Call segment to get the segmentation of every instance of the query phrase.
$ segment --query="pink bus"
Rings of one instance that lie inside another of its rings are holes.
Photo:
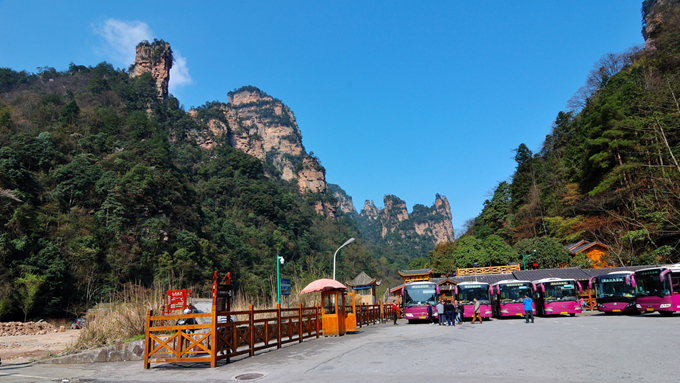
[[[637,270],[631,278],[631,284],[635,286],[636,296],[636,309],[644,313],[649,313],[657,311],[663,316],[670,316],[676,311],[680,311],[680,264]]]
[[[497,318],[510,317],[523,317],[525,314],[523,301],[526,295],[533,299],[535,288],[531,281],[511,280],[504,280],[495,283],[491,286],[493,313]],[[535,302],[532,306],[534,315],[536,313]]]
[[[547,278],[533,281],[536,286],[536,307],[538,314],[542,316],[553,315],[566,315],[575,316],[576,313],[581,313],[582,309],[578,301],[578,293],[583,291],[579,282],[573,279]]]
[[[461,282],[454,287],[455,295],[455,299],[464,305],[464,309],[463,318],[472,318],[474,311],[474,303],[473,299],[476,298],[480,304],[480,316],[483,318],[490,318],[492,315],[492,309],[489,290],[489,284],[484,282]]]
[[[631,271],[622,271],[591,277],[588,284],[588,288],[595,291],[595,297],[597,301],[597,307],[598,311],[603,312],[607,315],[618,313],[637,313],[634,287],[630,285],[630,276],[634,273]]]
[[[404,315],[409,324],[419,320],[428,320],[427,307],[428,303],[433,306],[433,317],[438,318],[436,306],[440,292],[438,284],[431,282],[412,282],[405,285],[402,289]]]

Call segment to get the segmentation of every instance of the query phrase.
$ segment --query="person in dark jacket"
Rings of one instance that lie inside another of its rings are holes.
[[[455,317],[454,319],[455,312],[455,308],[451,301],[446,301],[444,308],[446,314],[447,322],[449,326],[455,326]]]
[[[427,312],[430,323],[430,325],[434,325],[434,318],[433,314],[434,310],[433,306],[428,302],[427,305]]]

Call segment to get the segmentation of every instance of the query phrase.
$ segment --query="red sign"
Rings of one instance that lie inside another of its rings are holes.
[[[166,311],[180,310],[184,310],[187,306],[187,293],[185,288],[181,290],[168,290],[166,298]]]

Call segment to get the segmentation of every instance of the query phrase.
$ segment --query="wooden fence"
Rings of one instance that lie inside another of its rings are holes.
[[[357,327],[361,327],[365,325],[380,323],[380,321],[386,321],[392,317],[392,310],[391,305],[362,305],[356,307],[356,315]]]
[[[474,275],[487,274],[491,274],[510,273],[513,271],[520,271],[520,265],[507,265],[505,266],[493,266],[487,267],[465,268],[459,268],[456,272],[456,276]]]
[[[151,363],[186,362],[210,362],[210,367],[216,367],[218,361],[246,354],[253,356],[257,351],[272,347],[280,348],[284,344],[292,342],[302,342],[305,338],[318,337],[321,333],[321,312],[319,307],[301,307],[290,309],[282,309],[278,304],[276,309],[256,310],[250,305],[249,310],[243,311],[220,312],[174,315],[154,316],[151,310],[147,312],[146,325],[146,343],[143,368],[148,369]],[[174,323],[181,318],[193,318],[200,322],[210,322],[188,325],[167,324]],[[226,318],[236,318],[227,322]]]

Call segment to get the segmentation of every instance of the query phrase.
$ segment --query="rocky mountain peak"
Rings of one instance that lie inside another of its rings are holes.
[[[156,86],[159,93],[158,98],[165,99],[168,95],[168,87],[170,76],[170,70],[173,64],[173,58],[170,44],[162,40],[155,40],[151,43],[145,40],[139,43],[136,48],[136,55],[134,64],[130,68],[130,77],[136,77],[146,73],[151,73],[152,77],[156,80]]]
[[[377,209],[373,201],[371,200],[366,200],[364,206],[363,210],[361,212],[361,216],[368,219],[377,219],[379,216],[380,211]]]
[[[201,110],[191,114],[204,121],[209,129],[203,132],[197,132],[194,136],[198,144],[207,149],[212,148],[218,140],[227,141],[231,146],[272,165],[274,169],[280,172],[282,179],[290,181],[298,176],[297,170],[301,164],[304,168],[303,159],[306,153],[302,143],[302,135],[291,110],[279,100],[252,86],[246,86],[228,93],[229,103],[225,104],[216,102],[209,105],[210,112],[201,114]]]
[[[325,178],[325,171],[316,158],[309,156],[305,156],[302,163],[302,167],[297,174],[299,190],[303,194],[307,192],[318,193],[325,193],[327,189]]]
[[[268,101],[273,101],[273,98],[255,87],[251,86],[245,86],[239,89],[228,93],[228,103],[234,106],[251,103],[257,102],[261,100]]]

